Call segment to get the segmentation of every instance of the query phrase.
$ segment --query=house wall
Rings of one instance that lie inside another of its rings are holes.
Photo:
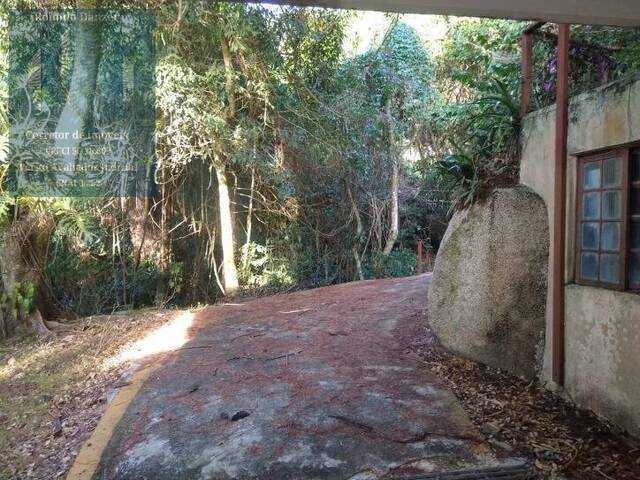
[[[574,284],[575,252],[576,176],[578,154],[640,140],[640,80],[636,78],[607,86],[572,99],[569,109],[567,194],[566,257],[565,281],[566,305],[566,368],[565,391],[579,405],[590,409],[635,434],[640,436],[640,295],[578,285]],[[522,154],[520,182],[530,187],[544,199],[548,210],[552,253],[553,249],[554,160],[555,107],[551,107],[529,114],[524,118],[521,138]],[[547,297],[545,353],[541,377],[551,385],[551,347],[552,317],[551,300],[554,281],[552,269],[550,268]]]

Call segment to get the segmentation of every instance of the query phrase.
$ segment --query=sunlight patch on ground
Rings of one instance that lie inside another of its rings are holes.
[[[15,380],[21,378],[27,370],[32,373],[40,371],[46,363],[45,362],[52,356],[58,354],[64,350],[65,345],[62,343],[56,344],[50,343],[46,343],[36,348],[32,348],[28,349],[26,354],[22,355],[17,358],[12,357],[7,359],[6,363],[0,365],[0,380]]]
[[[190,339],[188,332],[193,323],[194,316],[192,312],[184,312],[183,314],[148,334],[147,336],[127,347],[121,352],[107,360],[106,366],[114,366],[129,361],[137,361],[156,354],[175,350],[185,345]]]
[[[57,473],[65,471],[81,444],[86,426],[97,420],[101,415],[111,387],[136,368],[128,364],[127,359],[139,359],[154,352],[167,351],[182,346],[188,339],[188,329],[192,321],[192,314],[181,310],[149,309],[94,316],[69,322],[65,331],[53,335],[43,342],[34,336],[25,336],[0,344],[0,478],[58,478]],[[52,436],[52,431],[61,413],[65,419],[57,424],[63,428],[59,436]],[[165,329],[164,325],[174,326]]]

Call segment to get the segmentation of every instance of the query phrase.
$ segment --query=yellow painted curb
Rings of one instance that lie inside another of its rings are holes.
[[[161,362],[157,361],[153,364],[149,364],[142,367],[135,373],[130,383],[120,388],[100,420],[96,428],[89,439],[84,444],[66,478],[68,480],[90,480],[96,471],[104,451],[111,437],[116,426],[124,414],[127,408],[140,389],[144,382],[153,372],[159,368]]]

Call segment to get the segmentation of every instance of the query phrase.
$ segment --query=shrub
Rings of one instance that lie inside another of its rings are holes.
[[[413,251],[406,249],[398,249],[386,256],[379,252],[375,253],[368,258],[363,267],[366,278],[386,278],[403,277],[415,275],[416,259],[416,255]]]

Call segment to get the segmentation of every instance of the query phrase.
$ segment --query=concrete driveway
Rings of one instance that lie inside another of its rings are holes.
[[[159,363],[140,388],[115,427],[93,479],[149,479],[154,480],[200,479],[228,480],[232,479],[281,480],[324,479],[357,480],[414,478],[419,474],[510,464],[514,461],[496,459],[480,433],[475,429],[454,396],[407,351],[412,341],[424,335],[429,274],[410,278],[359,282],[258,299],[239,304],[212,306],[196,313],[187,344],[155,361]]]

